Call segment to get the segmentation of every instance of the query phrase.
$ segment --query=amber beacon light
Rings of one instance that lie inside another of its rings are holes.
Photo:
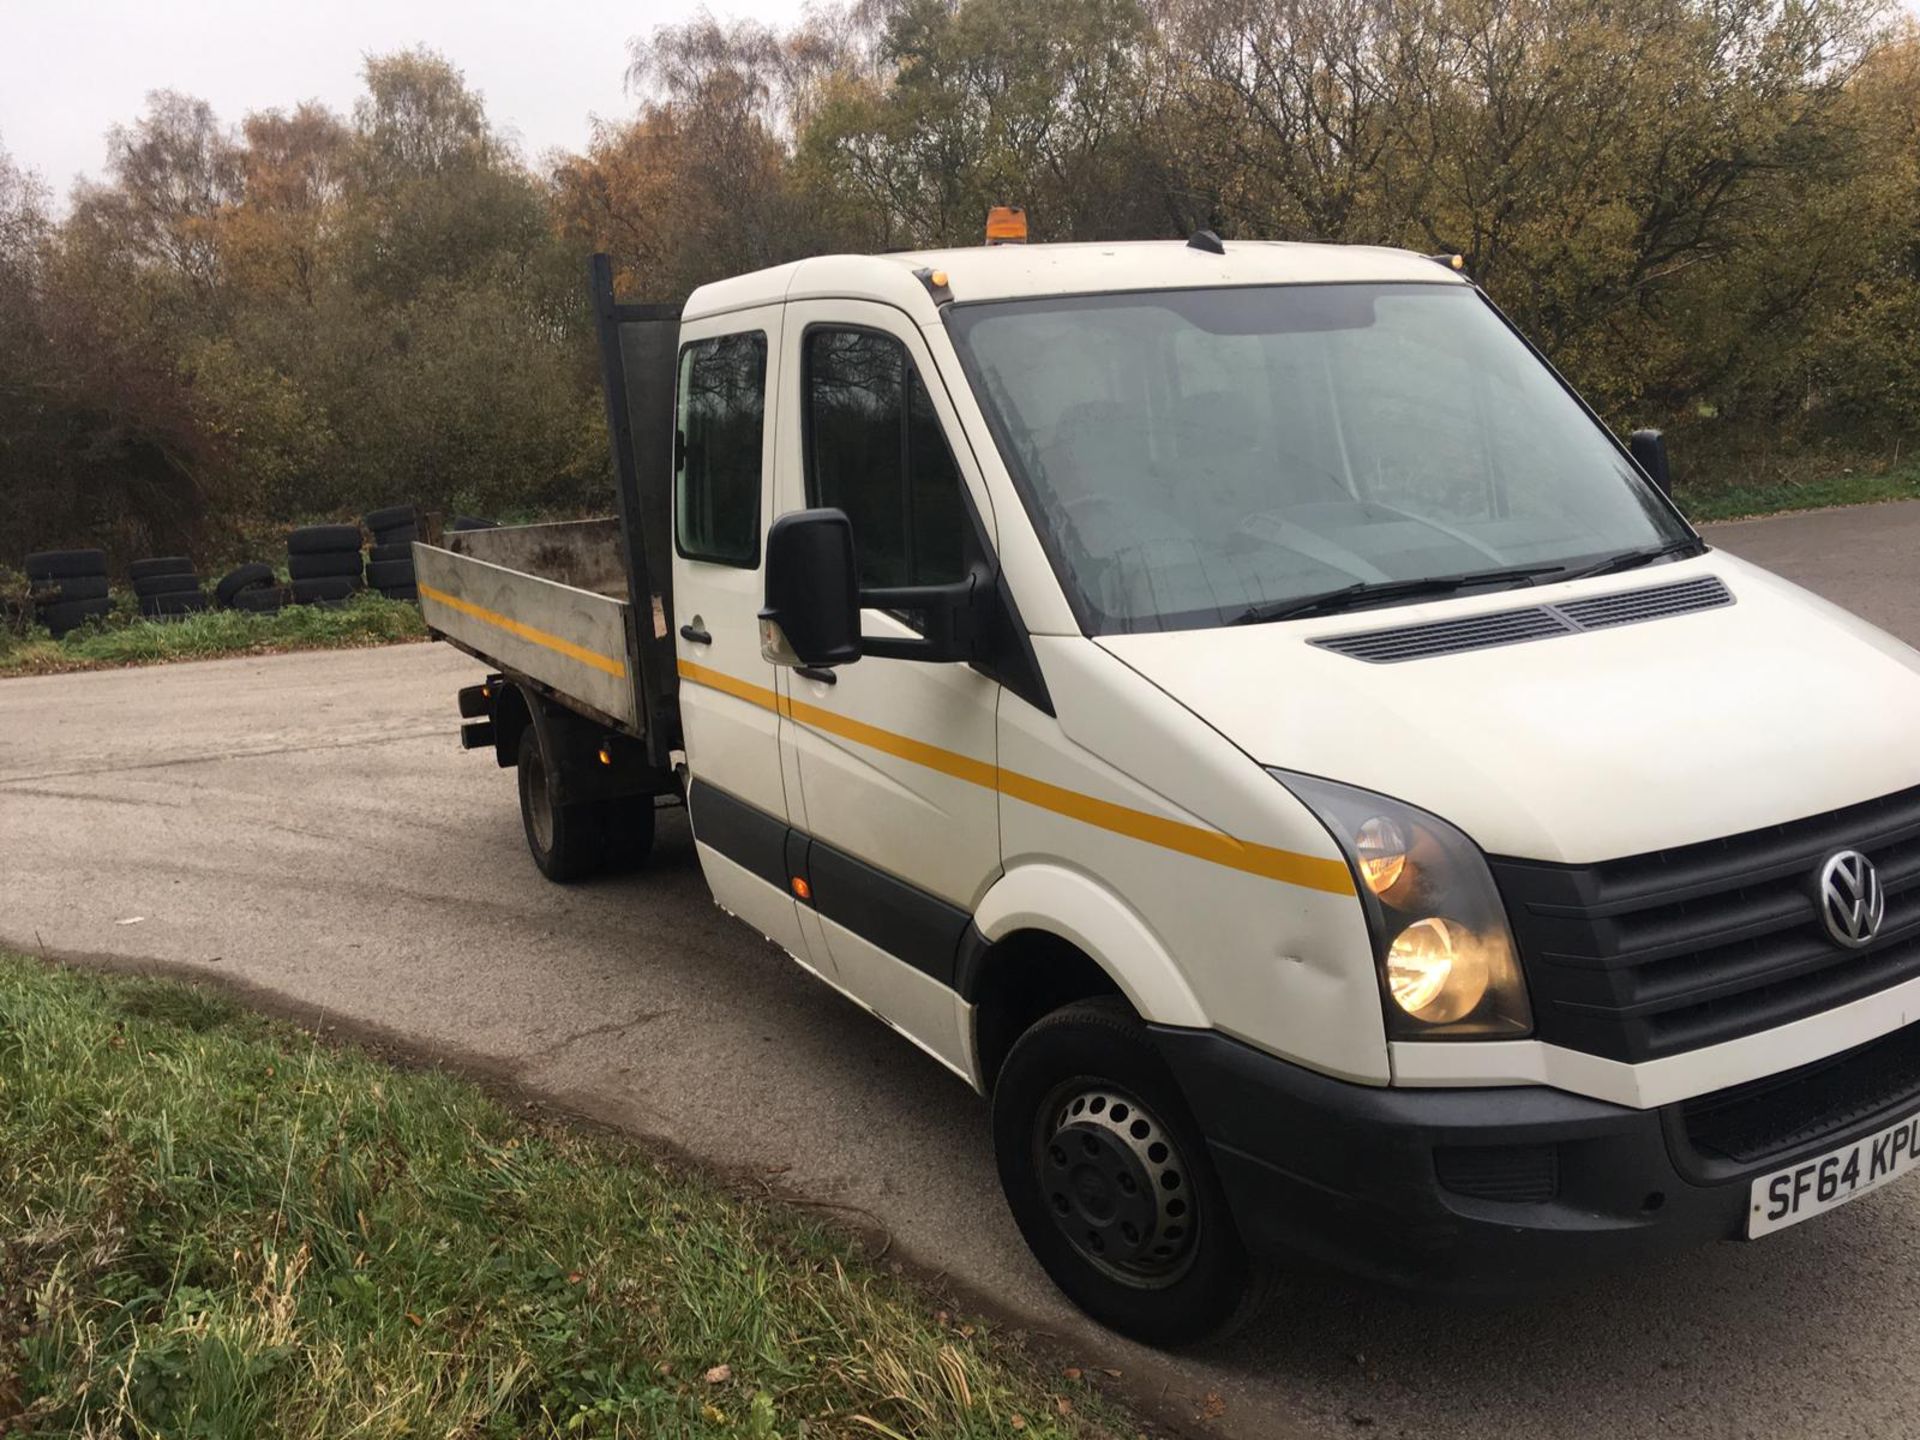
[[[986,241],[987,245],[1015,244],[1025,244],[1028,237],[1027,222],[1023,207],[998,205],[990,209],[986,224]]]

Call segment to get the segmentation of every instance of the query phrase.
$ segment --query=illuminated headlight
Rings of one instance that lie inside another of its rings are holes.
[[[1388,1033],[1394,1039],[1511,1038],[1531,1032],[1531,1014],[1505,911],[1481,851],[1464,834],[1443,820],[1390,798],[1319,779],[1274,770],[1273,774],[1323,821],[1349,859],[1375,944]]]

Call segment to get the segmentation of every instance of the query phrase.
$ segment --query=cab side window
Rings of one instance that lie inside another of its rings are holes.
[[[758,566],[766,371],[768,347],[763,331],[693,341],[682,348],[679,366],[675,452],[676,538],[681,555],[690,559],[750,569]]]
[[[958,471],[925,386],[900,341],[871,330],[815,328],[805,340],[806,469],[809,504],[841,508],[852,520],[863,587],[892,587],[947,583],[964,578],[966,517]]]

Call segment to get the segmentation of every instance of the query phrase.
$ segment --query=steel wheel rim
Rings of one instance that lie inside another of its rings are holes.
[[[1034,1170],[1043,1207],[1078,1256],[1110,1278],[1135,1288],[1160,1289],[1176,1284],[1190,1269],[1198,1253],[1200,1223],[1190,1166],[1161,1119],[1124,1089],[1083,1077],[1058,1085],[1037,1113],[1034,1129]]]

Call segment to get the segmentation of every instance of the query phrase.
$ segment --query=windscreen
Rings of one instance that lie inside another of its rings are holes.
[[[1683,540],[1689,533],[1582,407],[1471,287],[1449,284],[1342,284],[1125,293],[951,307],[946,321],[996,438],[1083,622],[1093,634],[1228,624],[1261,607],[1336,589],[1511,567],[1553,567]]]

